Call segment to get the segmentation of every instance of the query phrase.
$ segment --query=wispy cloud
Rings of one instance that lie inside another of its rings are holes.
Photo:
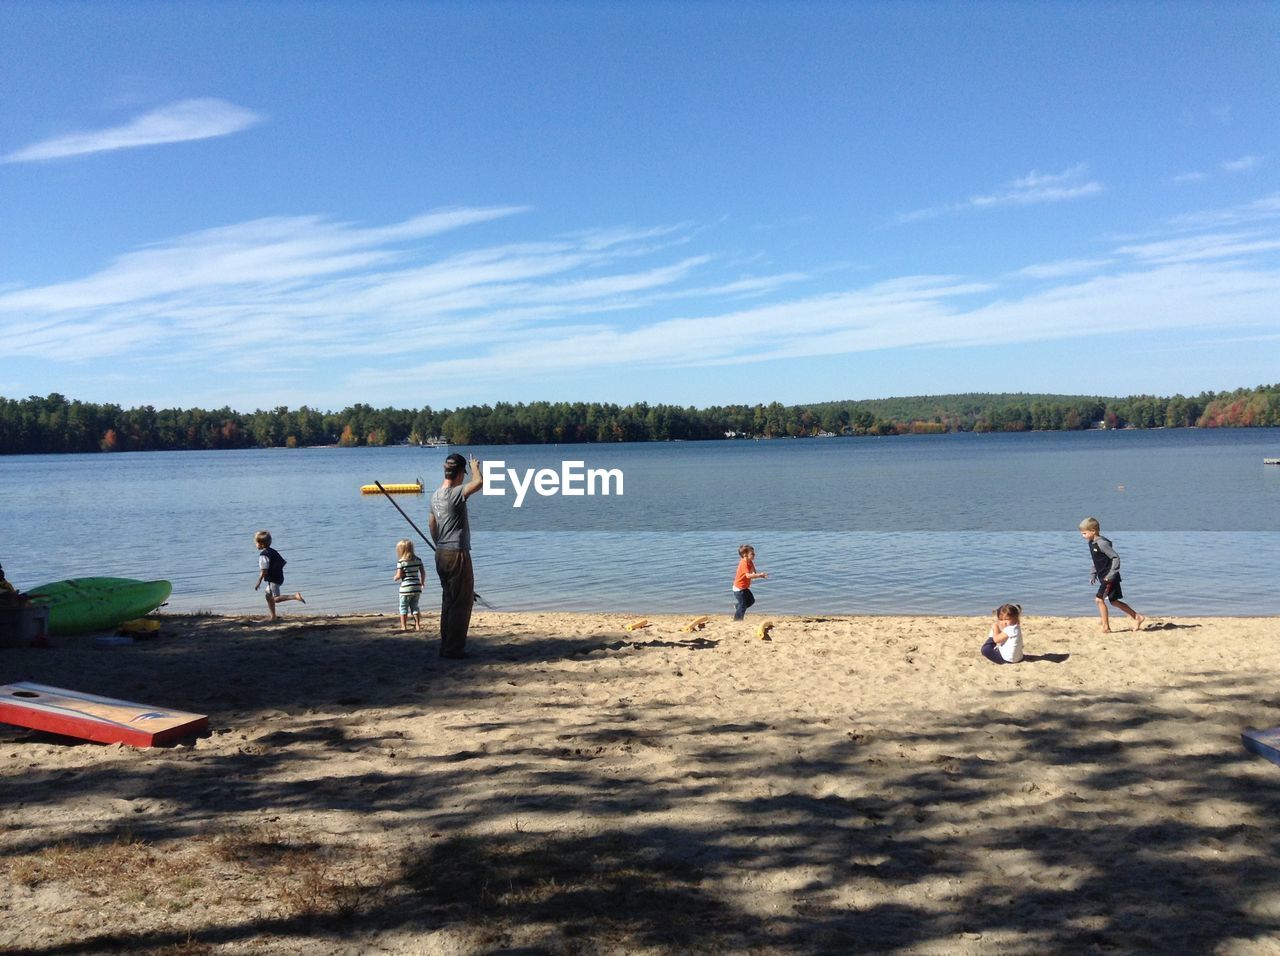
[[[1219,228],[1236,225],[1269,221],[1280,217],[1280,193],[1274,193],[1255,200],[1221,209],[1212,209],[1183,214],[1169,218],[1166,222],[1168,226],[1180,229],[1192,229]]]
[[[1102,183],[1095,181],[1084,181],[1086,167],[1082,164],[1057,174],[1042,174],[1034,172],[1008,184],[1001,190],[993,194],[971,198],[968,203],[979,208],[994,205],[1022,205],[1064,201],[1094,195],[1102,191]]]
[[[1117,252],[1147,262],[1165,264],[1205,260],[1238,258],[1280,250],[1280,237],[1256,233],[1212,233],[1187,237],[1183,237],[1118,247]]]
[[[913,291],[881,285],[717,314],[664,320],[633,327],[583,328],[496,345],[476,356],[434,360],[390,373],[401,387],[423,380],[445,383],[513,381],[536,369],[542,380],[616,367],[634,375],[648,368],[723,366],[920,347],[964,347],[1044,341],[1080,336],[1212,327],[1268,327],[1272,301],[1280,292],[1280,270],[1221,268],[1187,264],[1137,270],[1059,286],[1022,297],[1002,296],[972,305],[965,302],[977,292],[999,292],[985,283],[921,283]],[[359,391],[388,385],[386,369],[369,368],[353,373],[348,381]]]
[[[512,219],[523,207],[478,207],[437,211],[378,227],[314,217],[269,218],[206,230],[128,252],[88,276],[0,293],[0,326],[13,356],[59,363],[88,363],[191,382],[217,372],[217,382],[256,380],[262,371],[311,403],[422,402],[424,388],[452,402],[570,381],[588,372],[636,376],[658,369],[729,366],[904,348],[936,348],[1054,340],[1079,335],[1197,329],[1210,336],[1269,334],[1274,328],[1274,303],[1280,300],[1280,235],[1266,225],[1208,228],[1193,236],[1168,225],[1164,236],[1118,244],[1103,255],[1035,264],[993,277],[907,274],[859,284],[828,274],[743,272],[740,258],[718,255],[700,226],[597,230],[520,242],[486,243],[468,231]],[[1268,196],[1246,207],[1257,217],[1279,199]],[[1219,220],[1246,215],[1239,208],[1219,211]]]
[[[1233,175],[1249,172],[1261,167],[1265,161],[1265,157],[1254,154],[1249,154],[1236,159],[1223,161],[1218,164],[1217,171],[1222,174]],[[1177,184],[1193,183],[1207,181],[1210,177],[1208,173],[1201,171],[1189,171],[1170,177],[1170,182]]]
[[[262,116],[250,110],[213,97],[181,101],[147,112],[122,125],[96,130],[75,133],[44,140],[19,149],[0,158],[0,162],[13,163],[49,160],[114,150],[205,139],[228,135],[248,128],[262,121]]]
[[[206,365],[274,352],[261,341],[260,329],[270,327],[278,334],[277,358],[284,358],[302,340],[313,358],[392,354],[404,347],[403,335],[425,345],[433,335],[470,348],[519,336],[529,327],[574,327],[587,315],[596,323],[616,312],[635,311],[664,299],[706,297],[707,285],[689,281],[711,260],[708,254],[669,258],[683,237],[667,229],[591,231],[542,241],[463,249],[424,260],[423,238],[524,212],[524,207],[482,207],[439,211],[383,227],[364,227],[312,217],[277,217],[206,230],[127,253],[91,275],[51,285],[11,289],[0,294],[0,322],[15,343],[11,354],[53,357],[61,340],[63,359],[84,360],[121,355],[152,341],[166,340],[191,362]],[[739,277],[721,286],[721,295],[756,296],[802,277],[788,273]]]
[[[1115,260],[1108,258],[1101,259],[1070,259],[1027,266],[1017,271],[1015,275],[1028,278],[1039,279],[1054,279],[1090,273],[1107,266]]]
[[[1225,172],[1231,174],[1241,173],[1251,171],[1261,166],[1263,162],[1263,157],[1255,154],[1249,154],[1241,157],[1237,159],[1225,161],[1220,164],[1220,168]]]
[[[899,214],[897,222],[908,223],[972,211],[1007,206],[1023,206],[1067,201],[1094,196],[1105,190],[1101,181],[1086,178],[1086,165],[1080,164],[1058,173],[1045,174],[1034,171],[1011,181],[991,192],[971,196],[963,201],[925,208]]]

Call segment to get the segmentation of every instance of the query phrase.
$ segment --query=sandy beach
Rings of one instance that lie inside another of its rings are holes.
[[[1280,620],[1155,618],[1144,631],[1100,634],[1096,617],[1024,619],[1028,661],[1000,668],[978,656],[988,620],[944,617],[715,617],[699,632],[682,631],[689,618],[659,617],[637,632],[621,614],[477,613],[465,661],[441,661],[432,634],[399,634],[395,616],[316,617],[299,608],[274,627],[256,618],[165,615],[159,636],[127,646],[99,647],[90,636],[58,638],[49,649],[0,649],[0,682],[28,680],[210,715],[209,734],[166,749],[89,744],[1,725],[0,949],[8,953],[811,953],[1280,952],[1280,768],[1241,749],[1240,730],[1280,724]],[[775,622],[770,641],[755,636],[763,620]]]

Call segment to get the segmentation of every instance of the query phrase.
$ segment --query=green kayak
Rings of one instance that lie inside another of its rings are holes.
[[[172,590],[171,582],[165,580],[147,581],[107,577],[88,577],[55,582],[28,589],[33,604],[43,604],[49,607],[48,632],[53,635],[66,635],[113,628],[124,621],[142,616],[154,610],[167,600]]]

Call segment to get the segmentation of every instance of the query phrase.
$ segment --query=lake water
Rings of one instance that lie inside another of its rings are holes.
[[[756,587],[757,616],[771,613],[980,614],[1005,601],[1020,602],[1031,614],[1094,615],[1088,551],[1075,526],[1086,515],[1097,516],[1122,557],[1125,597],[1151,615],[1280,615],[1275,573],[1280,557],[1280,467],[1263,465],[1263,458],[1280,457],[1280,429],[1046,433],[571,446],[508,446],[461,449],[522,473],[574,461],[623,474],[622,495],[528,496],[519,509],[509,480],[506,496],[475,496],[470,505],[478,590],[496,609],[711,614],[731,612],[730,585],[740,542],[756,546],[758,566],[772,577]],[[306,593],[309,612],[395,611],[394,542],[417,535],[384,497],[361,497],[358,486],[374,481],[438,483],[446,450],[399,447],[1,457],[0,462],[0,561],[19,588],[89,574],[172,580],[171,610],[259,611],[253,531],[267,527],[287,560],[286,587]],[[398,496],[397,500],[425,531],[427,496]]]

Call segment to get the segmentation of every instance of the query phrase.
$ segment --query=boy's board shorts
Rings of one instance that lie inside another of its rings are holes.
[[[1123,593],[1121,587],[1121,579],[1118,574],[1113,580],[1109,581],[1101,580],[1096,594],[1097,599],[1104,599],[1113,601],[1123,598]]]
[[[281,585],[273,582],[264,582],[267,594],[274,598],[278,598],[281,593]]]
[[[419,613],[420,592],[412,592],[399,594],[399,613],[403,615]]]

